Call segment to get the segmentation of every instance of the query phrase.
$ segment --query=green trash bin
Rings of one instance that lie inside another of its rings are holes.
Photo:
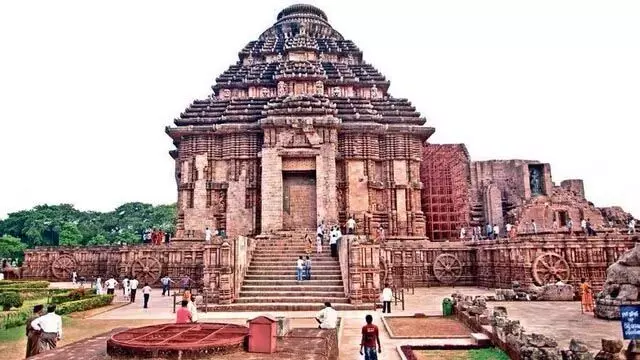
[[[442,310],[443,316],[451,316],[453,313],[453,301],[449,298],[444,298],[442,302]]]

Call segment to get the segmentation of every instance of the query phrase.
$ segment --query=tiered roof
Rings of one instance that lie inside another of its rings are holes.
[[[298,111],[303,114],[308,109],[315,114],[333,114],[347,124],[360,122],[401,125],[422,125],[426,122],[407,99],[395,98],[388,94],[389,81],[376,68],[362,60],[362,53],[352,41],[344,39],[341,34],[332,28],[325,13],[312,5],[293,5],[280,12],[274,25],[262,33],[258,40],[249,42],[239,53],[239,61],[221,74],[212,87],[214,94],[208,99],[195,101],[174,121],[177,126],[222,124],[235,123],[258,123],[262,117],[282,112],[291,113]],[[322,82],[322,86],[317,85],[320,92],[324,91],[325,95],[300,97],[286,100],[292,88],[278,89],[280,81],[301,81]],[[316,54],[305,60],[287,55],[294,52]],[[332,91],[336,87],[340,87],[341,91]],[[323,111],[318,111],[317,107],[324,107]]]

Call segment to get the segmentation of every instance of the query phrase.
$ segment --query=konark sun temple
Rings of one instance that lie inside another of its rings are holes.
[[[131,275],[157,286],[164,273],[176,278],[188,274],[206,296],[208,310],[319,310],[325,300],[342,310],[370,308],[386,282],[395,287],[470,285],[494,288],[511,288],[514,283],[526,286],[563,282],[576,286],[582,277],[588,279],[596,290],[609,289],[608,303],[637,300],[638,292],[620,299],[612,284],[605,284],[607,268],[635,244],[637,236],[626,228],[631,216],[618,207],[600,208],[588,201],[580,178],[553,182],[550,164],[533,160],[472,161],[464,144],[435,144],[428,141],[434,131],[409,100],[391,95],[390,81],[368,62],[354,42],[346,39],[331,26],[324,11],[309,5],[294,5],[280,11],[274,24],[239,51],[238,61],[217,77],[210,97],[192,102],[165,132],[173,140],[178,214],[175,236],[169,244],[78,248],[37,248],[26,252],[24,277],[68,281],[73,270],[84,276]],[[299,255],[307,255],[306,234],[312,241],[313,274],[311,280],[296,282],[295,262]],[[336,257],[330,257],[327,232],[336,224],[343,230]],[[316,254],[316,227],[325,224],[324,252]],[[355,234],[347,234],[345,224],[351,216],[357,223]],[[205,228],[216,229],[220,234],[205,242]],[[498,237],[487,233],[487,226],[498,229]],[[589,235],[582,227],[583,220],[589,223]]]

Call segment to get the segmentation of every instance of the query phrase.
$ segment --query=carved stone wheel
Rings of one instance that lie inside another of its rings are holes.
[[[61,255],[61,256],[53,260],[51,265],[51,269],[53,277],[59,280],[63,280],[70,281],[72,273],[76,268],[77,264],[75,259],[69,255]]]
[[[462,275],[463,267],[462,269],[462,264],[456,256],[452,254],[440,254],[435,258],[433,266],[434,275],[439,282],[445,284],[454,284]]]
[[[570,267],[566,260],[560,255],[554,252],[548,252],[538,256],[534,261],[532,267],[533,277],[537,285],[543,285],[559,281],[566,282],[569,280],[570,274]]]
[[[152,284],[156,282],[160,279],[162,266],[159,260],[155,258],[151,257],[143,257],[134,261],[131,266],[132,275],[142,284],[147,283]]]

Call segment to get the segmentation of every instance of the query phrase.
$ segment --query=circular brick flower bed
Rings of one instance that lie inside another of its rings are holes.
[[[240,325],[217,323],[193,323],[189,324],[162,324],[130,329],[114,334],[107,342],[107,352],[111,357],[129,358],[133,357],[142,358],[170,358],[193,359],[207,357],[213,354],[224,354],[240,350],[243,346],[244,340],[248,333],[248,328]]]

